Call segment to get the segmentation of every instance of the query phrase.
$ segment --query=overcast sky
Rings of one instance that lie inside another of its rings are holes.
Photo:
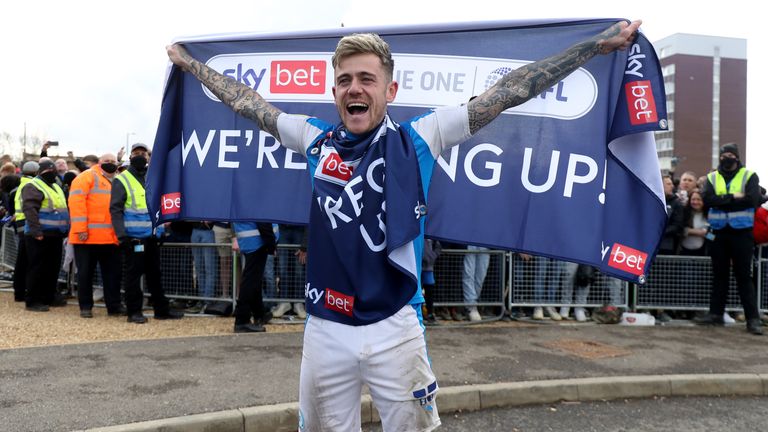
[[[643,30],[652,42],[678,32],[744,38],[748,40],[748,155],[751,167],[768,180],[768,137],[756,128],[767,118],[763,102],[766,95],[759,73],[767,67],[766,27],[753,2],[732,0],[719,6],[690,1],[655,0],[615,2],[583,0],[531,2],[511,1],[473,1],[464,3],[469,9],[456,9],[443,0],[393,0],[374,2],[339,0],[229,0],[225,2],[182,0],[116,2],[75,0],[61,1],[29,1],[0,3],[0,50],[3,60],[0,64],[0,130],[20,137],[26,121],[27,133],[62,142],[59,151],[63,156],[69,149],[79,155],[116,151],[128,141],[152,143],[157,125],[167,59],[164,48],[174,37],[233,32],[288,31],[339,27],[342,22],[347,27],[488,20],[545,18],[620,17],[644,20]]]

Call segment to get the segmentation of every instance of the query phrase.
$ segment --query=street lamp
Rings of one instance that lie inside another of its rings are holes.
[[[136,133],[132,132],[127,132],[126,135],[126,139],[125,150],[128,151],[129,147],[129,140],[131,135],[136,135]]]

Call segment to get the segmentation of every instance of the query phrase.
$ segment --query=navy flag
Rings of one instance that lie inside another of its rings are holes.
[[[666,223],[666,212],[653,132],[667,128],[664,85],[659,63],[651,43],[641,33],[628,50],[595,57],[565,79],[525,104],[509,109],[466,142],[445,152],[437,161],[428,194],[427,237],[517,251],[594,265],[605,273],[643,283]],[[190,54],[212,68],[255,89],[260,95],[286,113],[305,114],[333,122],[339,122],[331,91],[333,84],[331,57],[340,36],[356,32],[376,32],[391,45],[399,91],[388,112],[394,121],[403,121],[436,107],[459,105],[484,91],[510,70],[556,53],[600,33],[618,19],[558,22],[490,22],[433,26],[343,29],[313,32],[204,37],[181,40]],[[234,113],[193,77],[172,67],[167,81],[160,120],[147,181],[148,205],[157,222],[179,219],[255,221],[307,224],[311,198],[311,184],[305,157],[286,149],[253,122]]]

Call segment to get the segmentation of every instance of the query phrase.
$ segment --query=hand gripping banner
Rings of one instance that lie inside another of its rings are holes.
[[[656,53],[642,33],[628,50],[595,57],[562,81],[526,103],[508,110],[466,142],[445,152],[437,161],[428,194],[427,236],[442,240],[519,251],[593,265],[605,273],[632,281],[643,282],[667,220],[653,131],[667,129],[664,83]],[[487,22],[434,26],[343,29],[315,32],[204,37],[181,40],[191,55],[221,73],[246,84],[284,112],[314,116],[330,122],[339,122],[332,95],[333,71],[330,59],[340,36],[354,32],[377,32],[390,44],[395,61],[394,77],[400,89],[388,112],[394,121],[403,121],[436,107],[458,105],[483,92],[504,74],[524,64],[555,54],[578,42],[589,39],[618,19],[560,22]],[[169,73],[147,183],[148,206],[157,222],[176,220],[268,221],[280,223],[307,224],[312,186],[304,156],[287,150],[254,123],[234,113],[193,77],[173,67]]]

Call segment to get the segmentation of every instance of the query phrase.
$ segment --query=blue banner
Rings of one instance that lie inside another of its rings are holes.
[[[667,220],[653,131],[666,129],[666,108],[663,78],[652,44],[641,34],[628,50],[597,57],[531,101],[505,112],[468,141],[445,152],[437,161],[428,196],[427,235],[433,238],[519,251],[593,265],[603,272],[632,281],[644,281]],[[333,122],[339,122],[332,95],[333,71],[330,60],[338,39],[346,33],[376,31],[390,44],[395,62],[394,78],[399,84],[398,96],[388,109],[393,121],[403,121],[434,107],[461,104],[486,90],[503,75],[520,66],[554,54],[596,35],[618,20],[591,20],[587,21],[470,23],[448,26],[352,29],[290,34],[258,34],[181,40],[191,55],[216,70],[251,87],[284,112],[314,116]],[[148,205],[156,220],[228,220],[307,224],[312,186],[304,157],[286,149],[254,123],[233,113],[191,75],[173,68],[168,78],[147,181]]]

